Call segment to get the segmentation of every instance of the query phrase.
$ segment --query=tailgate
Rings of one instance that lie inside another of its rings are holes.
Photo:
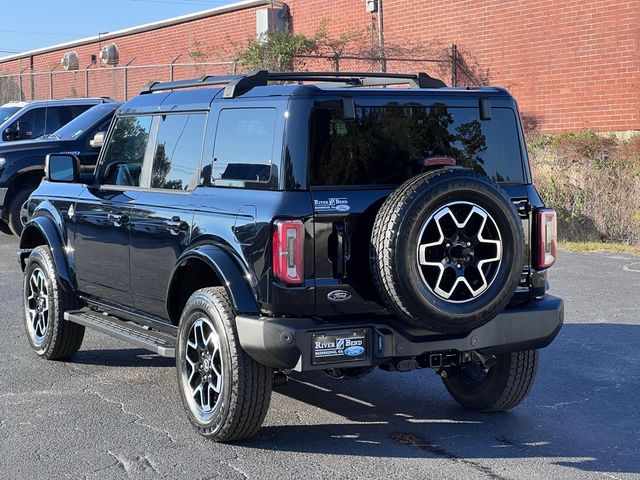
[[[366,189],[362,188],[353,188],[327,189],[312,189],[314,208],[316,307],[316,315],[332,315],[383,312],[369,271],[369,246],[372,226],[377,212],[388,195],[392,192],[393,188]]]
[[[384,313],[384,309],[372,279],[369,264],[369,250],[371,233],[375,216],[386,198],[396,187],[387,188],[350,188],[331,189],[327,188],[311,189],[314,206],[314,234],[315,240],[314,263],[316,290],[316,314],[322,316],[348,314]],[[519,291],[524,292],[529,287],[531,219],[530,207],[528,201],[528,191],[525,185],[503,186],[516,206],[523,225],[525,241],[525,259]]]

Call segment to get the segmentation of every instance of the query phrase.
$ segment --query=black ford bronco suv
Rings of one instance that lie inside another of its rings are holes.
[[[24,272],[24,320],[32,348],[45,359],[67,359],[80,348],[86,326],[176,359],[179,391],[190,421],[199,432],[218,441],[238,440],[255,434],[265,417],[273,384],[283,384],[291,371],[322,370],[337,378],[357,378],[377,367],[390,371],[434,369],[456,401],[468,408],[484,411],[506,410],[520,403],[533,385],[539,350],[553,341],[563,322],[563,301],[547,294],[546,272],[556,256],[556,219],[554,211],[546,208],[533,186],[516,102],[501,88],[446,88],[442,82],[425,75],[316,72],[259,73],[152,84],[117,110],[94,174],[83,174],[74,155],[52,154],[47,159],[46,179],[33,194],[28,205],[30,219],[21,235],[20,258]]]

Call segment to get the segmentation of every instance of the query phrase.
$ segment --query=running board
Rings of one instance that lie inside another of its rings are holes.
[[[170,335],[158,331],[146,329],[138,325],[128,322],[123,321],[112,316],[107,315],[85,310],[79,310],[77,311],[68,311],[64,313],[64,319],[73,322],[125,341],[132,344],[154,352],[164,357],[175,358],[175,349],[176,339]]]

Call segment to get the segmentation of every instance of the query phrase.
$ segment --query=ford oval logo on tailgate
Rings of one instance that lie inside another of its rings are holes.
[[[361,355],[365,351],[364,347],[360,346],[350,346],[344,350],[344,354],[353,357]]]
[[[335,290],[328,293],[327,297],[329,300],[338,302],[345,301],[351,298],[351,293],[347,291],[343,290]]]

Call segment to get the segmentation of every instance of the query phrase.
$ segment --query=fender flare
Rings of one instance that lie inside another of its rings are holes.
[[[20,263],[24,271],[26,259],[27,259],[34,247],[28,240],[36,230],[43,237],[52,254],[56,270],[56,277],[65,292],[74,291],[74,285],[73,276],[69,267],[69,263],[64,250],[64,244],[58,229],[53,220],[45,216],[38,216],[32,218],[24,227],[20,240]]]
[[[26,174],[37,173],[41,173],[44,178],[45,171],[44,156],[36,155],[20,157],[20,159],[8,161],[7,166],[3,174],[3,182],[9,184],[9,183],[13,184],[17,182],[17,178]]]
[[[185,262],[191,259],[197,259],[204,262],[217,274],[222,286],[226,288],[236,313],[259,314],[259,309],[254,291],[247,278],[247,274],[229,252],[216,245],[199,245],[183,253],[178,260],[172,272],[167,297],[166,311],[170,311],[169,304],[175,285],[176,275]]]

